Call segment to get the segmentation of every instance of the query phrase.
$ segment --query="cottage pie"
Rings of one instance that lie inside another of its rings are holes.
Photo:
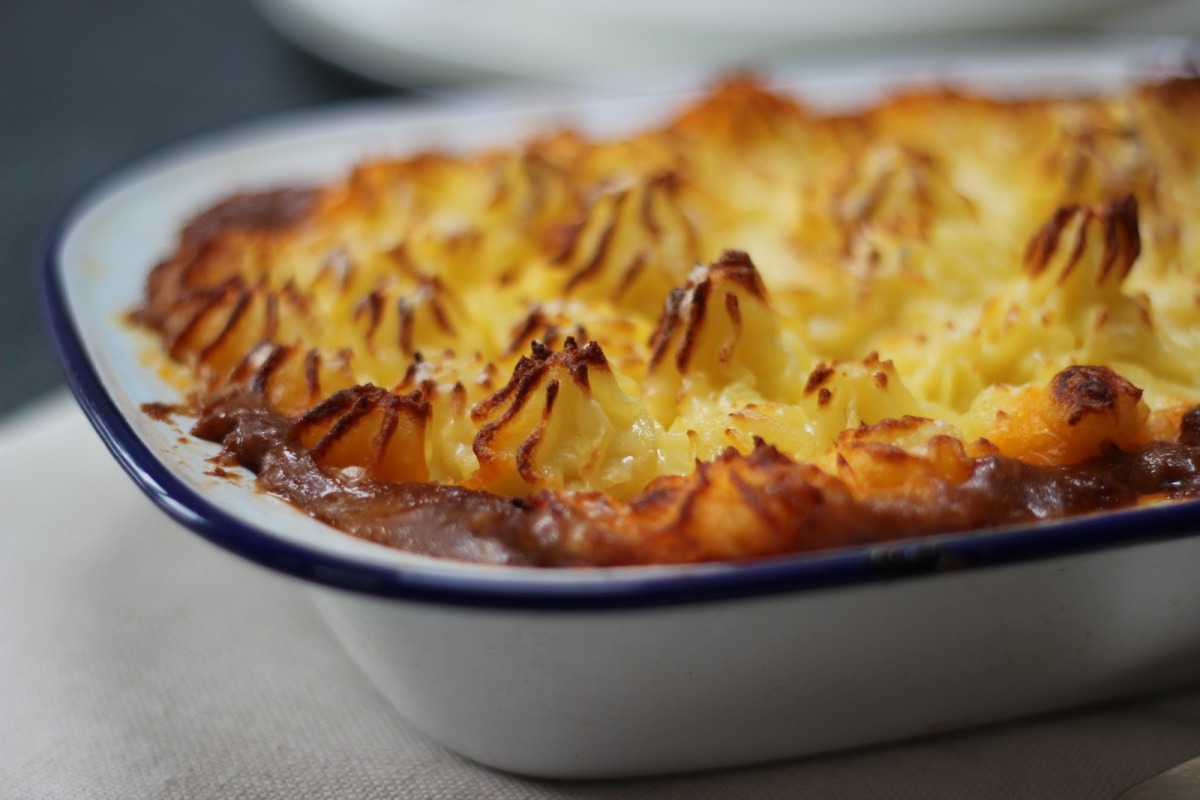
[[[505,149],[465,154],[435,151],[368,161],[328,186],[232,195],[188,223],[170,254],[150,272],[135,319],[188,374],[186,409],[199,435],[224,444],[219,461],[252,469],[260,486],[349,534],[427,554],[466,560],[550,566],[679,563],[750,558],[1042,520],[1196,495],[1200,487],[1200,80],[1183,77],[1106,96],[1001,101],[945,89],[909,91],[852,114],[826,114],[745,76],[722,82],[660,127],[609,140],[562,128]]]

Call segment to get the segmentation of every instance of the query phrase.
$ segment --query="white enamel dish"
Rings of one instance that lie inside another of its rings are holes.
[[[1018,529],[950,536],[738,565],[552,570],[468,565],[411,555],[347,537],[254,490],[251,475],[233,481],[206,476],[216,446],[186,435],[185,423],[157,422],[141,410],[142,403],[179,399],[147,354],[150,345],[120,321],[138,299],[146,270],[168,251],[184,220],[231,192],[330,180],[363,158],[432,147],[468,148],[514,141],[547,124],[566,121],[607,134],[658,121],[681,101],[659,97],[488,112],[382,104],[312,112],[188,143],[119,172],[75,204],[48,240],[43,273],[47,311],[68,376],[81,405],[120,464],[166,513],[199,535],[250,560],[309,582],[314,600],[342,644],[398,710],[433,738],[481,763],[521,773],[560,777],[613,777],[709,768],[790,757],[954,729],[1182,685],[1200,678],[1200,504],[1188,502]],[[1018,64],[961,65],[941,78],[970,74],[969,86],[1017,94],[1031,85],[1111,87],[1148,62],[1094,53]],[[797,91],[811,99],[849,104],[870,99],[907,76],[803,83]]]

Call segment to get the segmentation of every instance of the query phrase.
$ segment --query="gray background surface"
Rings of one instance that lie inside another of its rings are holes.
[[[123,164],[180,138],[271,113],[328,102],[396,92],[363,81],[310,58],[277,36],[244,0],[205,0],[201,2],[158,2],[154,0],[113,0],[101,3],[43,0],[0,3],[0,280],[0,416],[31,403],[64,383],[43,318],[38,285],[39,263],[46,236],[65,207],[94,181]]]

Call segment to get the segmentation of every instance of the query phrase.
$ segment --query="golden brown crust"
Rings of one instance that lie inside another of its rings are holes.
[[[192,369],[197,410],[234,396],[272,418],[317,467],[342,480],[463,487],[441,496],[511,498],[520,508],[481,501],[505,520],[503,538],[536,563],[627,563],[741,558],[1088,510],[1167,492],[1151,478],[1117,486],[1106,471],[1115,450],[1158,464],[1155,446],[1194,447],[1200,354],[1200,167],[1194,133],[1200,122],[1200,80],[1185,77],[1108,96],[1002,101],[947,89],[914,90],[853,114],[825,115],[744,75],[723,82],[663,126],[605,142],[564,129],[507,150],[465,155],[430,153],[360,164],[345,179],[320,188],[234,195],[184,227],[174,251],[150,272],[135,321],[160,335],[166,355]],[[1018,505],[988,505],[984,491],[1007,491]],[[1181,450],[1170,457],[1182,475],[1191,456]],[[370,538],[388,537],[372,522]]]

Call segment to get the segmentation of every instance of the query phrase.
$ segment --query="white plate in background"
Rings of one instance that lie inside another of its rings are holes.
[[[979,35],[1000,32],[1031,32],[1101,25],[1112,31],[1181,34],[1200,30],[1199,4],[1170,0],[1147,4],[1121,0],[841,0],[834,2],[768,0],[427,0],[255,0],[263,16],[289,39],[327,60],[377,80],[407,87],[495,79],[518,79],[555,84],[631,87],[639,73],[728,70],[731,66],[814,58],[838,58],[849,48],[857,58],[899,47],[927,53],[936,50],[971,52],[980,46]],[[1139,22],[1158,19],[1151,28]]]

